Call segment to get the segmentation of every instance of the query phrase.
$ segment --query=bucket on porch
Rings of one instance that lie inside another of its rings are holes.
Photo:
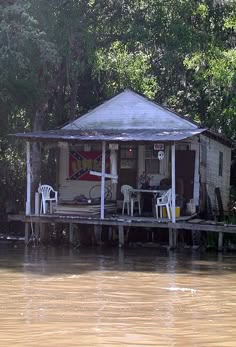
[[[190,215],[196,213],[196,207],[194,201],[194,199],[190,199],[190,201],[186,204],[187,206],[187,213]]]
[[[177,206],[175,208],[175,214],[176,218],[180,217],[180,208],[181,207]],[[165,217],[166,219],[167,215],[166,207],[162,207],[162,215],[164,219]]]

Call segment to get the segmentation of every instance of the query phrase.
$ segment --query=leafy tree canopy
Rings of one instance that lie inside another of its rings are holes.
[[[21,175],[24,162],[22,146],[13,146],[7,134],[28,129],[42,130],[52,128],[78,116],[101,101],[124,88],[132,88],[155,100],[160,103],[164,103],[176,111],[215,129],[229,137],[236,138],[235,92],[236,88],[236,55],[235,50],[236,34],[236,4],[234,0],[223,1],[209,0],[144,0],[6,0],[0,2],[0,163],[1,183],[8,192],[12,184],[5,179],[8,171],[14,178],[12,180],[22,193],[24,179]],[[36,158],[38,153],[34,147]]]

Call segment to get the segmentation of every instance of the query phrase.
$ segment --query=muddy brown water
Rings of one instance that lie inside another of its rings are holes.
[[[94,249],[90,248],[71,250],[67,249],[14,247],[2,245],[0,249],[0,346],[5,347],[13,346],[17,347],[40,346],[52,347],[95,346],[133,346],[189,346],[236,346],[236,254],[199,253],[188,250],[180,253],[166,250],[148,249]]]

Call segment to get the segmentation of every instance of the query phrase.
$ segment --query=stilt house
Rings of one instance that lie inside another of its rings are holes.
[[[195,213],[202,213],[210,208],[215,214],[220,208],[227,211],[229,200],[231,153],[231,143],[222,136],[193,122],[186,118],[130,90],[125,90],[91,111],[57,130],[15,134],[27,141],[27,163],[28,167],[26,215],[32,215],[36,213],[31,203],[31,196],[38,192],[31,192],[31,179],[30,175],[31,159],[30,144],[34,141],[40,142],[42,146],[46,143],[52,143],[58,148],[57,183],[54,188],[58,191],[58,203],[51,212],[55,214],[71,215],[82,214],[81,205],[91,205],[90,211],[95,211],[95,202],[97,202],[100,220],[106,218],[111,203],[116,207],[112,211],[113,217],[121,213],[124,198],[121,192],[122,185],[129,185],[136,189],[143,189],[142,196],[142,216],[152,215],[153,199],[145,190],[157,191],[171,188],[172,223],[176,222],[176,207],[180,207],[180,216],[189,215]],[[219,207],[219,192],[222,199]]]

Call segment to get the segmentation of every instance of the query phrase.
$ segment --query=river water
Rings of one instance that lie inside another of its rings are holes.
[[[130,346],[189,346],[236,346],[236,254],[199,253],[188,250],[180,253],[166,250],[136,248],[132,249],[65,249],[21,247],[0,246],[0,346],[5,347],[34,346],[41,347],[106,346],[111,347]]]

